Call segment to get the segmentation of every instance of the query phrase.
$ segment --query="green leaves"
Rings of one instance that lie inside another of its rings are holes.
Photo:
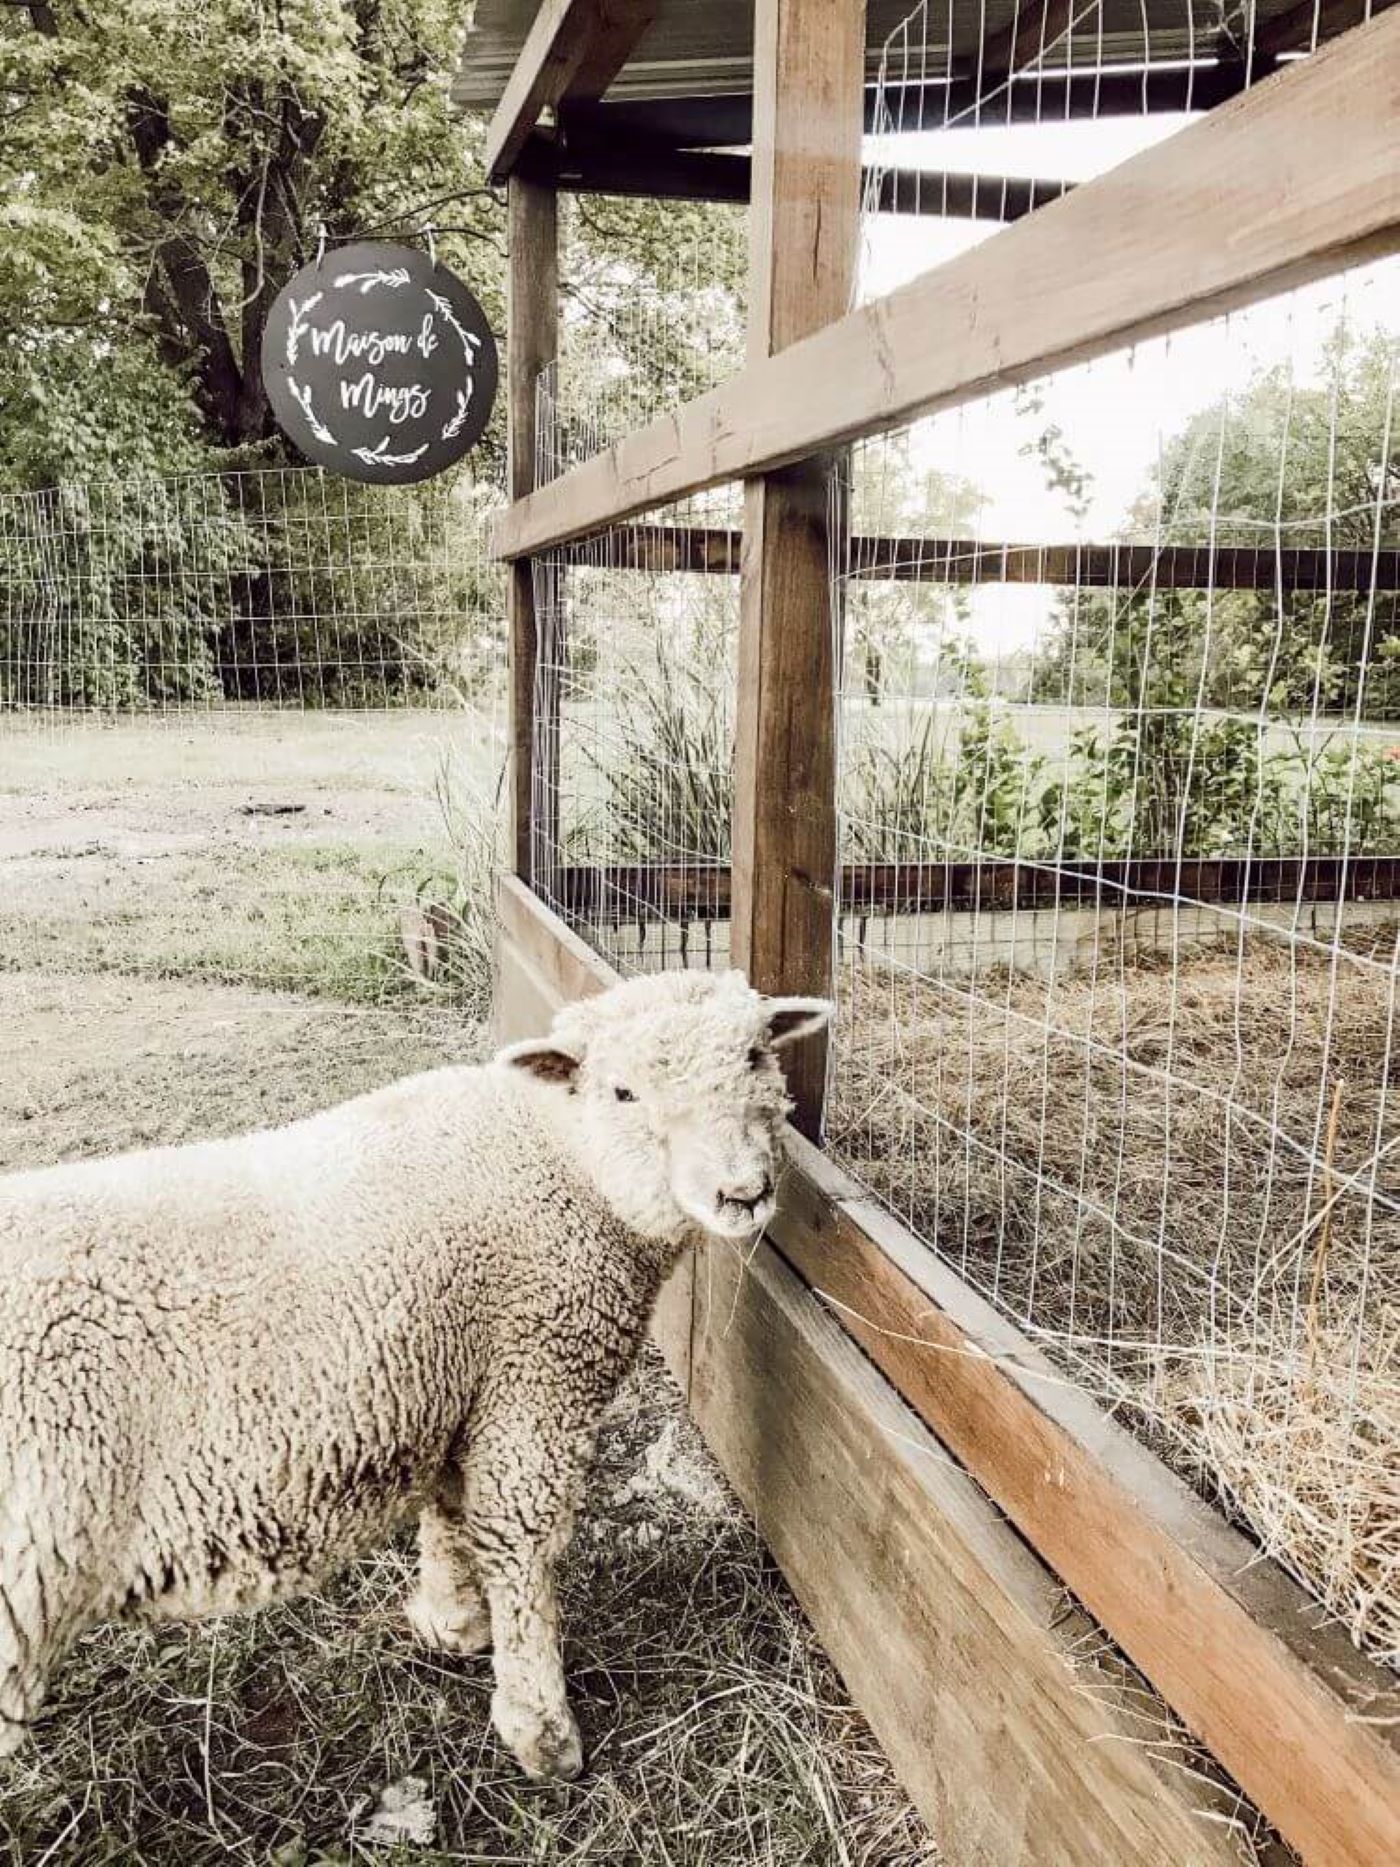
[[[211,0],[127,0],[109,7],[0,8],[0,318],[7,340],[0,362],[0,483],[42,485],[93,470],[94,428],[60,422],[41,444],[32,431],[55,377],[54,358],[125,447],[131,430],[100,384],[115,355],[132,354],[150,379],[141,406],[174,453],[164,465],[146,447],[139,465],[168,473],[188,470],[191,445],[209,466],[286,457],[262,391],[259,344],[272,296],[295,267],[313,254],[322,222],[338,237],[394,221],[409,235],[429,216],[467,228],[438,242],[444,260],[469,271],[492,312],[500,309],[499,204],[473,185],[472,160],[481,129],[450,112],[447,87],[461,51],[465,9],[442,0]]]

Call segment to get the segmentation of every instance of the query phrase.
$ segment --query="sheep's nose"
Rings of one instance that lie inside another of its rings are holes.
[[[721,1197],[724,1202],[743,1207],[751,1212],[772,1195],[774,1189],[771,1176],[762,1173],[722,1189]]]

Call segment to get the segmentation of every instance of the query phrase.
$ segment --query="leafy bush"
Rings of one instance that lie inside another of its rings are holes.
[[[733,804],[733,729],[720,682],[697,668],[676,669],[659,646],[654,668],[635,664],[624,670],[618,685],[617,740],[622,747],[585,745],[584,756],[602,783],[604,824],[609,856],[624,861],[727,863],[730,857]],[[587,843],[597,834],[597,829],[581,833]]]
[[[228,615],[228,593],[259,561],[261,543],[253,529],[200,479],[92,487],[74,485],[0,501],[0,704],[113,707],[202,699],[219,689],[214,642]]]
[[[485,541],[492,491],[452,478],[408,488],[353,487],[310,470],[81,485],[0,498],[0,705],[123,708],[223,698],[317,705],[384,705],[447,690],[475,694],[504,662],[504,595],[501,574],[487,559]]]

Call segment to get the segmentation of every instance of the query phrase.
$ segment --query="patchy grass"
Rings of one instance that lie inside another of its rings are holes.
[[[417,989],[403,959],[399,911],[422,896],[461,895],[463,862],[463,824],[469,815],[489,822],[501,749],[490,717],[468,712],[341,715],[231,709],[203,715],[137,720],[0,721],[0,968],[54,972],[93,971],[253,985],[366,1006],[403,998]],[[480,1007],[486,952],[479,940],[454,953],[454,971],[438,994]]]
[[[355,1568],[325,1596],[244,1620],[184,1627],[100,1630],[81,1644],[33,1749],[0,1768],[0,1861],[31,1867],[45,1857],[96,1863],[278,1862],[283,1867],[379,1860],[705,1867],[908,1867],[933,1858],[929,1842],[755,1535],[721,1488],[659,1363],[649,1357],[611,1411],[566,1575],[566,1665],[590,1760],[584,1780],[566,1790],[528,1785],[489,1729],[490,1662],[449,1659],[413,1646],[398,1614],[411,1574],[411,1550],[400,1544]],[[384,1853],[369,1838],[383,1790],[416,1776],[433,1814],[433,1840]]]
[[[197,978],[305,993],[342,1002],[373,1005],[409,989],[411,981],[397,948],[398,903],[412,896],[427,859],[425,852],[396,845],[358,846],[301,841],[280,847],[207,846],[135,858],[97,845],[49,852],[11,865],[0,913],[0,955],[31,970],[114,972],[161,978]]]
[[[484,1029],[445,1007],[350,1008],[294,996],[227,987],[103,976],[0,974],[0,1028],[6,1035],[0,1070],[0,1172],[272,1125],[369,1090],[393,1078],[447,1063],[476,1061],[487,1045]]]

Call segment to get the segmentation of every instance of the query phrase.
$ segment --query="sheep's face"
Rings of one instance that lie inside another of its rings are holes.
[[[825,1000],[766,998],[751,989],[739,973],[716,975],[686,972],[635,979],[560,1013],[550,1037],[513,1046],[500,1057],[507,1066],[525,1071],[561,1098],[557,1113],[568,1122],[577,1154],[611,1206],[632,1226],[652,1236],[672,1236],[696,1224],[721,1237],[744,1238],[765,1225],[774,1211],[781,1133],[789,1105],[776,1050],[826,1025],[831,1009]]]

